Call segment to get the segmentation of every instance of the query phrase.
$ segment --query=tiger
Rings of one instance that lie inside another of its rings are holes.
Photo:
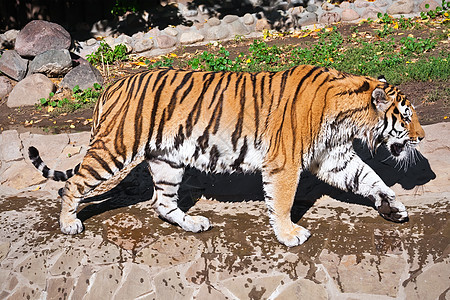
[[[78,234],[85,228],[77,215],[78,204],[100,184],[107,181],[133,163],[146,161],[153,181],[153,195],[149,202],[161,218],[193,233],[210,230],[213,226],[207,217],[186,214],[177,205],[179,189],[185,169],[191,167],[208,173],[261,172],[265,203],[267,207],[270,224],[278,241],[289,247],[300,245],[310,237],[310,231],[291,221],[291,210],[302,171],[309,171],[321,180],[332,186],[370,199],[381,216],[393,222],[408,221],[408,214],[403,203],[397,200],[395,193],[356,153],[352,144],[354,139],[360,139],[373,151],[384,144],[391,156],[399,162],[412,161],[417,153],[416,147],[425,136],[414,107],[404,94],[384,79],[355,75],[320,66],[300,65],[283,71],[239,72],[224,71],[217,72],[170,69],[149,70],[120,79],[105,89],[95,106],[90,142],[84,158],[74,169],[59,171],[49,169],[40,157],[37,149],[31,146],[29,150],[30,160],[43,176],[58,181],[67,181],[61,193],[62,203],[59,221],[61,231],[66,234]]]

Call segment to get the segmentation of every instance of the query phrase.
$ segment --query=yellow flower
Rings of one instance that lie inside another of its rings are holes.
[[[168,54],[172,57],[176,57],[174,58],[178,57],[177,54],[173,53]]]
[[[251,59],[247,59],[246,61],[247,65],[249,63],[251,63]]]

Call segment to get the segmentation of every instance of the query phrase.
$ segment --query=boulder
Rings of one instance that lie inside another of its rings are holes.
[[[4,76],[0,76],[0,100],[2,99],[11,92],[12,88],[13,88],[11,83],[9,79],[8,78]]]
[[[172,27],[166,27],[163,31],[163,33],[168,34],[166,35],[174,36],[174,37],[178,35],[178,31],[174,28]]]
[[[151,39],[147,38],[141,38],[139,39],[135,39],[133,45],[133,47],[134,51],[138,53],[150,50],[153,46],[153,42]]]
[[[221,24],[221,22],[218,18],[214,17],[213,17],[209,19],[208,19],[206,23],[207,24],[210,26],[217,26]]]
[[[81,90],[93,87],[94,83],[103,84],[103,78],[101,74],[95,67],[90,64],[81,64],[69,71],[66,75],[61,82],[61,86],[65,88],[73,89],[77,84]]]
[[[397,0],[399,1],[394,1],[387,9],[387,13],[391,15],[396,14],[407,14],[412,12],[414,8],[414,1],[412,0]]]
[[[22,80],[26,75],[28,67],[28,60],[21,58],[17,52],[13,50],[6,50],[0,58],[0,71],[4,74],[17,81]]]
[[[231,23],[239,19],[238,16],[234,15],[226,15],[223,19],[222,18],[223,22],[227,23]]]
[[[248,28],[247,30],[247,27],[243,25],[239,19],[237,19],[237,20],[229,24],[230,31],[232,35],[232,36],[239,35],[244,35],[249,33],[250,32]]]
[[[378,18],[378,14],[383,12],[379,9],[380,8],[370,6],[366,8],[362,14],[362,18],[366,19],[370,18],[373,20],[377,19]]]
[[[208,39],[213,40],[219,40],[227,38],[230,34],[230,32],[227,26],[215,26],[211,28],[210,28],[207,30],[205,30],[206,36]]]
[[[315,24],[317,23],[317,15],[314,13],[309,12],[305,12],[305,13],[301,15],[301,17],[298,21],[298,25],[303,26],[305,26]]]
[[[335,12],[326,12],[322,14],[319,19],[319,22],[323,24],[329,24],[336,23],[340,21],[341,21],[341,17],[339,13]]]
[[[365,0],[355,0],[354,4],[356,8],[364,8],[369,6],[371,4]]]
[[[15,49],[22,57],[33,57],[48,50],[57,49],[69,49],[71,44],[71,36],[63,27],[57,24],[40,20],[35,20],[28,23],[19,33],[16,38]]]
[[[354,10],[352,9],[346,9],[342,11],[342,16],[341,14],[342,20],[343,21],[353,21],[360,18],[359,14]]]
[[[72,60],[69,51],[65,49],[59,50],[49,50],[38,55],[30,62],[29,67],[29,73],[43,73],[49,76],[56,76],[63,75],[70,71],[72,67]]]
[[[261,18],[256,21],[255,27],[255,31],[260,31],[267,30],[271,29],[271,27],[269,23],[266,18]]]
[[[38,103],[40,98],[49,98],[49,93],[54,91],[54,86],[53,82],[44,75],[37,73],[38,74],[33,74],[18,82],[11,92],[8,98],[7,105],[9,107],[32,106]]]
[[[188,31],[190,32],[183,32],[180,37],[180,43],[183,44],[191,44],[202,41],[204,40],[204,36],[201,34],[197,32],[193,31]]]
[[[164,49],[170,48],[175,46],[177,42],[176,38],[166,35],[160,35],[155,38],[155,40],[159,48]]]
[[[255,22],[254,18],[250,13],[246,13],[243,17],[243,21],[245,25],[251,25]]]

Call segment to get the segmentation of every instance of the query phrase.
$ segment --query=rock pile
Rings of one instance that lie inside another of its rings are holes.
[[[138,32],[131,36],[117,33],[118,24],[114,25],[106,20],[100,20],[92,26],[91,34],[94,38],[84,41],[76,41],[69,54],[71,39],[70,34],[59,25],[43,21],[32,21],[20,31],[12,30],[0,35],[0,48],[15,49],[5,51],[0,59],[0,71],[14,81],[28,80],[24,84],[18,85],[13,90],[28,87],[33,78],[31,74],[40,73],[50,77],[65,77],[61,86],[71,88],[78,84],[82,88],[90,87],[95,82],[102,83],[101,74],[83,58],[99,49],[101,38],[113,48],[120,43],[126,45],[128,53],[133,53],[145,57],[151,57],[169,53],[181,45],[190,45],[231,39],[237,36],[254,37],[262,37],[262,31],[274,29],[286,31],[314,24],[324,26],[338,22],[353,22],[366,18],[376,19],[378,13],[396,15],[407,15],[436,8],[440,4],[435,0],[356,0],[352,2],[345,1],[338,5],[320,1],[310,2],[306,7],[296,6],[298,1],[278,2],[277,7],[270,10],[263,8],[262,12],[248,13],[241,17],[234,15],[226,15],[221,18],[213,8],[200,5],[196,7],[178,3],[179,14],[193,26],[170,26],[162,29],[154,28],[146,32]],[[20,105],[32,105],[43,95],[12,91],[7,103],[11,108]],[[7,77],[0,77],[0,99],[11,91],[11,85]],[[42,94],[47,94],[55,88],[49,82],[46,90],[41,90]],[[27,95],[26,99],[17,100],[16,95]],[[76,55],[82,58],[74,61]],[[255,4],[262,2],[254,0]]]
[[[99,71],[92,67],[86,67],[89,63],[83,59],[80,64],[80,58],[69,52],[72,42],[70,34],[60,25],[46,21],[37,20],[29,22],[21,31],[9,31],[3,35],[9,38],[8,43],[14,46],[14,50],[5,50],[0,58],[0,70],[4,76],[0,76],[0,97],[2,98],[9,93],[7,107],[17,107],[37,104],[40,98],[48,98],[50,92],[56,89],[51,77],[63,77],[64,87],[71,88],[78,84],[82,88],[91,87],[95,82],[102,84],[103,80]],[[10,79],[18,82],[13,89]]]

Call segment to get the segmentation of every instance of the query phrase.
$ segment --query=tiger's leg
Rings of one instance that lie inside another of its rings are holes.
[[[199,232],[207,230],[211,228],[211,224],[207,218],[202,216],[190,216],[186,214],[179,208],[177,203],[178,199],[178,190],[181,183],[184,172],[184,167],[168,161],[158,158],[152,158],[147,160],[150,172],[153,178],[154,186],[154,193],[151,202],[152,205],[160,216],[170,222],[175,223],[187,231],[195,232]]]
[[[269,213],[269,219],[272,227],[279,242],[287,246],[291,247],[299,245],[305,242],[311,235],[309,231],[303,227],[293,223],[291,220],[291,210],[294,200],[295,194],[297,189],[298,181],[300,175],[298,170],[291,168],[280,170],[272,170],[269,168],[264,168],[262,173],[263,185],[265,193],[265,200]]]
[[[345,191],[350,191],[368,198],[373,201],[379,213],[385,218],[391,221],[398,222],[402,222],[407,220],[408,216],[405,206],[401,202],[396,200],[395,192],[387,186],[371,167],[364,163],[354,151],[351,144],[337,146],[330,151],[319,164],[318,170],[310,170],[314,173],[321,179],[331,185],[339,188]]]
[[[105,154],[105,148],[90,148],[83,159],[83,160],[77,173],[67,181],[62,193],[60,220],[60,227],[62,232],[66,234],[75,234],[83,231],[83,226],[81,220],[78,219],[76,214],[79,203],[86,195],[101,183],[113,176],[115,172],[120,170],[116,167],[111,166],[102,158]]]

